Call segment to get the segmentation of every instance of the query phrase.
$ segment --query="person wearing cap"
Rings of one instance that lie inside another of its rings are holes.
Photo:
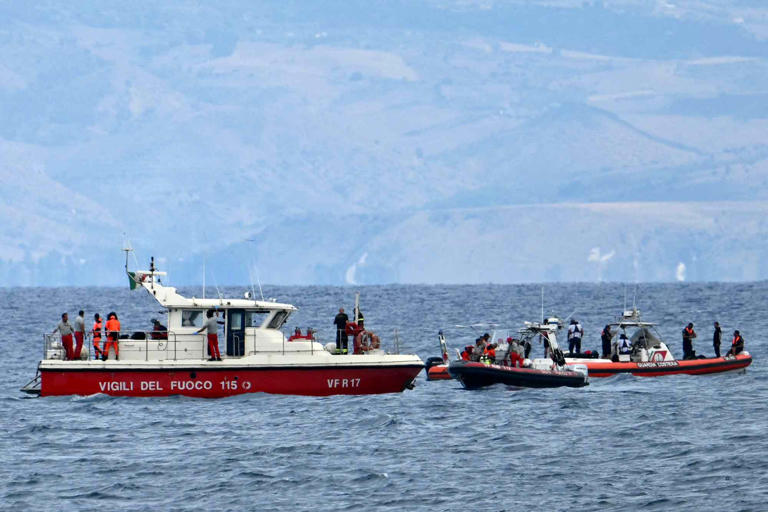
[[[692,343],[693,339],[697,337],[697,335],[694,330],[694,323],[690,323],[682,330],[683,346],[683,359],[693,359],[694,355]]]
[[[151,339],[156,340],[167,340],[168,338],[167,327],[161,324],[158,320],[153,318],[151,321],[153,325],[153,329],[150,335]]]
[[[740,334],[739,330],[735,330],[733,334],[732,345],[728,352],[725,356],[736,356],[744,350],[744,339]]]

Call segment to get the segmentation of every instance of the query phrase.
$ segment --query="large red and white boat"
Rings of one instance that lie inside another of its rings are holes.
[[[160,278],[166,274],[156,270],[153,262],[148,270],[128,273],[133,285],[145,289],[166,311],[167,331],[160,336],[125,336],[124,331],[119,342],[119,361],[112,351],[108,360],[64,360],[65,353],[58,335],[44,335],[44,357],[39,363],[36,378],[21,390],[43,396],[104,394],[116,396],[156,396],[179,395],[212,398],[257,392],[315,396],[345,394],[354,395],[401,392],[410,387],[424,365],[419,356],[387,353],[378,347],[359,354],[336,354],[334,342],[325,346],[312,337],[287,338],[281,330],[290,316],[297,308],[289,304],[246,298],[191,298],[180,295],[175,288],[163,285]],[[221,361],[208,360],[206,334],[198,334],[207,311],[215,310],[224,332],[221,342],[225,345]]]
[[[661,338],[653,323],[642,321],[638,309],[633,309],[624,312],[618,322],[609,324],[617,328],[613,335],[626,336],[631,346],[629,353],[620,355],[617,342],[612,343],[612,353],[610,358],[589,358],[564,356],[569,364],[580,364],[587,367],[590,377],[607,377],[624,373],[645,377],[652,377],[679,374],[697,375],[718,373],[744,369],[752,363],[752,357],[746,350],[734,355],[728,355],[720,357],[701,357],[693,359],[676,359],[667,345]]]

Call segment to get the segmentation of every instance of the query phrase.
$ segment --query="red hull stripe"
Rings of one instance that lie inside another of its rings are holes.
[[[376,365],[356,365],[310,366],[280,366],[276,365],[266,366],[227,366],[213,363],[203,367],[195,366],[184,367],[180,366],[168,367],[139,367],[135,365],[129,366],[101,367],[68,367],[46,368],[42,371],[71,372],[83,373],[88,372],[188,372],[213,371],[230,371],[234,372],[249,371],[294,371],[298,372],[305,371],[363,370],[375,370],[398,369],[404,368],[421,370],[425,366],[416,364],[408,364],[388,366]]]
[[[713,358],[698,360],[677,361],[675,365],[664,366],[663,363],[656,363],[652,366],[640,366],[636,363],[618,363],[602,364],[578,363],[587,365],[589,377],[608,377],[622,373],[630,373],[637,376],[658,376],[678,374],[706,374],[730,371],[745,368],[752,363],[752,356],[727,360],[720,358]]]
[[[41,396],[62,395],[90,395],[100,393],[115,396],[158,396],[181,395],[196,397],[215,398],[255,392],[318,396],[342,394],[372,394],[402,392],[413,380],[423,367],[417,365],[392,367],[308,368],[276,369],[272,368],[220,368],[212,369],[204,368],[135,370],[131,369],[92,370],[86,371],[41,369],[42,384]]]

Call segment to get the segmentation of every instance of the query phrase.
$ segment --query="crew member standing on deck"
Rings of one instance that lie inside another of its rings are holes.
[[[348,336],[346,333],[346,328],[349,318],[344,311],[344,308],[340,308],[333,322],[336,327],[336,354],[348,354]]]
[[[571,319],[570,325],[568,329],[568,333],[569,353],[572,355],[579,353],[581,353],[581,341],[583,334],[583,329],[580,323],[575,319]]]
[[[207,361],[222,361],[219,350],[217,333],[218,329],[218,322],[213,310],[209,309],[206,314],[207,319],[202,328],[197,331],[197,333],[201,333],[205,330],[207,330],[207,335],[208,349],[210,357]]]
[[[120,334],[121,325],[115,312],[109,312],[105,327],[107,339],[102,354],[102,360],[104,361],[108,360],[110,348],[114,348],[115,354],[115,359],[119,361],[119,355],[118,342]]]
[[[721,341],[722,332],[718,322],[714,322],[713,344],[715,355],[715,357],[721,357],[720,351]]]
[[[691,359],[694,357],[693,352],[692,340],[697,337],[697,336],[694,330],[694,323],[690,323],[682,330],[683,346],[683,359]]]
[[[602,348],[602,358],[610,358],[612,354],[612,339],[614,335],[611,331],[610,325],[606,325],[604,329],[601,334]]]
[[[103,322],[98,313],[94,314],[94,323],[92,329],[92,339],[94,350],[94,358],[97,359],[101,358],[102,352],[100,346],[102,335]]]
[[[74,335],[76,343],[74,354],[74,359],[79,360],[81,355],[85,334],[84,311],[80,310],[74,322]]]
[[[73,330],[72,326],[68,321],[68,313],[63,313],[61,316],[61,320],[57,326],[52,332],[52,334],[58,331],[61,336],[61,342],[65,351],[65,360],[73,360],[73,343],[72,338]]]

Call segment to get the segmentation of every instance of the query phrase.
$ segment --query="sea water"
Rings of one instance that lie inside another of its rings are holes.
[[[768,283],[660,285],[582,284],[543,286],[544,315],[575,316],[585,327],[584,349],[599,349],[601,329],[634,302],[646,320],[659,322],[659,331],[676,355],[681,355],[681,329],[691,321],[699,335],[694,344],[697,353],[711,355],[712,321],[723,325],[723,351],[727,350],[732,331],[739,328],[755,361],[746,371],[705,376],[632,377],[593,378],[584,389],[512,389],[501,385],[465,392],[456,381],[427,382],[422,371],[412,391],[376,396],[295,397],[252,394],[223,399],[74,397],[29,398],[17,390],[34,376],[42,351],[42,334],[54,329],[61,312],[85,310],[87,321],[96,313],[118,312],[125,330],[148,329],[162,310],[142,291],[112,288],[0,288],[0,362],[2,378],[0,428],[0,507],[4,510],[427,510],[767,510],[768,504],[768,401],[765,299]],[[461,348],[487,330],[499,337],[519,328],[524,320],[539,320],[543,309],[539,285],[406,286],[359,287],[265,287],[265,295],[300,307],[284,328],[289,334],[295,326],[315,328],[322,342],[334,341],[332,319],[341,305],[351,312],[355,290],[359,290],[367,327],[377,332],[391,351],[396,329],[402,352],[417,353],[424,359],[439,354],[437,331],[444,330],[449,347]],[[220,290],[226,295],[241,296],[246,287]],[[202,290],[189,288],[184,294],[201,296]],[[534,344],[534,355],[541,355],[543,347]]]

